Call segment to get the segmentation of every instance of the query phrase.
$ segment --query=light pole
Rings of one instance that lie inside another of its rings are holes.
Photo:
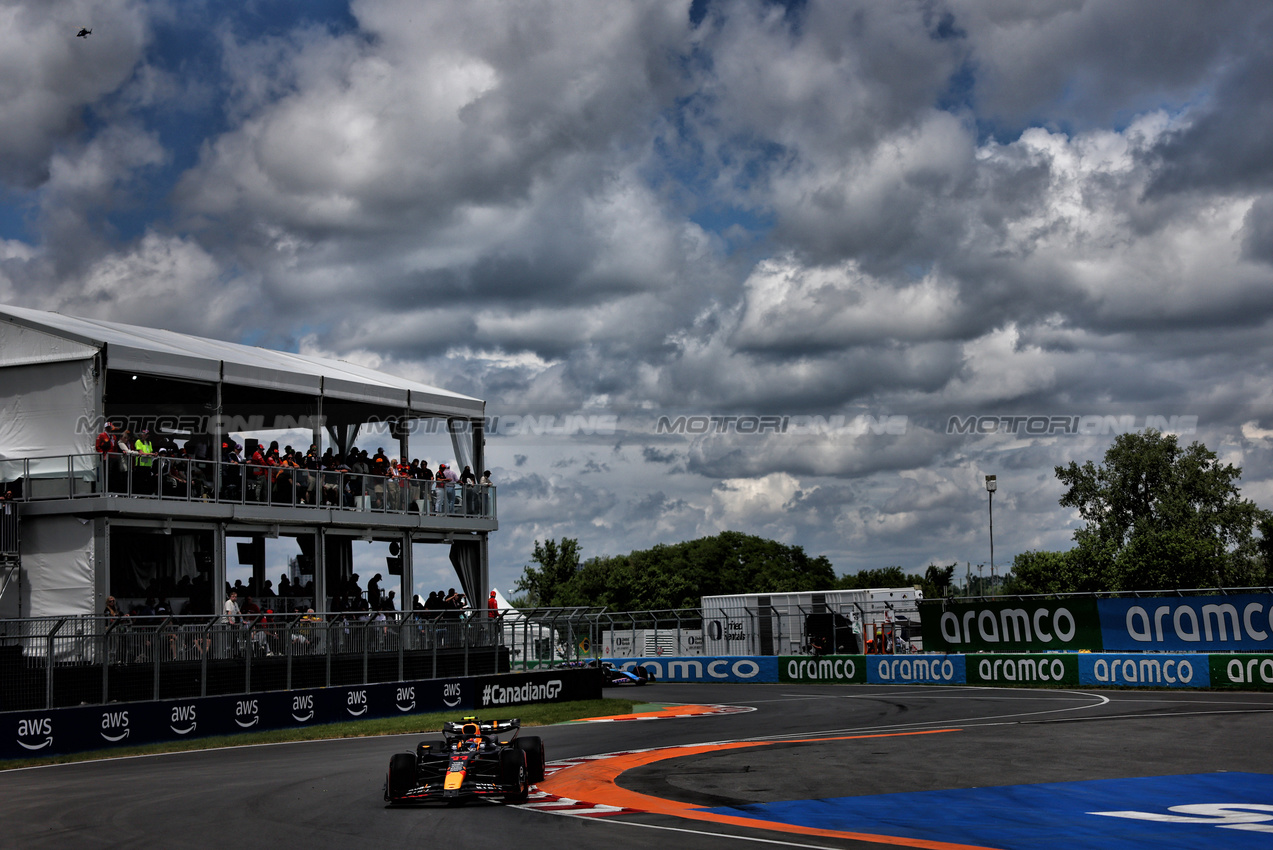
[[[989,525],[990,543],[990,561],[992,576],[994,575],[994,558],[993,535],[993,494],[997,488],[997,481],[995,475],[985,475],[985,484],[988,494]]]

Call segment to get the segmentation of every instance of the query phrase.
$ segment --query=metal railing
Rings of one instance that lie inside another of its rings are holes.
[[[76,499],[109,496],[170,501],[249,504],[443,516],[496,518],[496,487],[489,485],[464,484],[340,471],[232,463],[159,455],[90,454],[0,460],[0,494],[8,489],[14,502]]]
[[[37,709],[61,706],[385,682],[498,672],[507,668],[500,618],[492,618],[483,610],[361,615],[245,615],[240,622],[228,623],[224,617],[188,616],[111,617],[83,616],[0,621],[0,711]]]

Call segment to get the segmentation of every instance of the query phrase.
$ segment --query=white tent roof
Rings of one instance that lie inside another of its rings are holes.
[[[0,305],[0,366],[82,359],[101,351],[110,370],[267,389],[393,407],[427,415],[471,417],[484,415],[484,401],[345,362],[284,352],[131,325],[66,316],[57,313]]]

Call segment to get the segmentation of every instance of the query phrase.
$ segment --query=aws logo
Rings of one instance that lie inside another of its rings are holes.
[[[127,738],[130,733],[130,723],[128,710],[103,712],[100,733],[102,738],[111,742],[118,742]]]
[[[196,706],[192,704],[173,706],[170,715],[170,727],[176,734],[185,735],[195,731],[197,725],[197,719]]]
[[[292,702],[292,715],[293,719],[299,722],[306,722],[314,718],[314,708],[313,695],[311,695],[294,696]]]
[[[260,721],[258,700],[253,699],[251,700],[236,700],[235,719],[236,724],[243,728],[249,728],[256,725]]]
[[[368,699],[366,690],[355,690],[348,692],[347,697],[346,710],[352,716],[360,716],[364,714],[368,711]]]
[[[396,708],[401,712],[407,712],[411,711],[416,707],[414,687],[399,687],[396,691]]]
[[[17,726],[17,743],[22,747],[28,750],[39,750],[53,745],[53,733],[52,718],[44,718],[19,719]]]
[[[449,707],[454,708],[460,705],[462,697],[462,683],[458,682],[444,684],[443,699],[444,704]]]

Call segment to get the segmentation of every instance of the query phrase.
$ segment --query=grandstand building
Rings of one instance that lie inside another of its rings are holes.
[[[434,460],[482,471],[484,401],[340,361],[29,309],[0,306],[0,495],[9,494],[0,507],[0,619],[100,614],[111,595],[124,606],[156,589],[171,593],[174,612],[215,614],[223,609],[230,571],[258,590],[287,563],[292,596],[280,608],[296,604],[327,610],[347,592],[369,542],[385,580],[380,591],[397,590],[398,609],[410,606],[417,560],[446,556],[470,599],[483,600],[488,588],[488,535],[498,527],[494,487],[437,487],[428,482],[336,471],[267,468],[225,461],[222,448],[244,443],[287,437],[301,451],[347,453],[352,446],[392,446],[387,455],[411,457],[413,435],[432,434]],[[149,434],[153,444],[180,446],[183,451],[145,456],[99,453],[97,442],[107,423]]]

